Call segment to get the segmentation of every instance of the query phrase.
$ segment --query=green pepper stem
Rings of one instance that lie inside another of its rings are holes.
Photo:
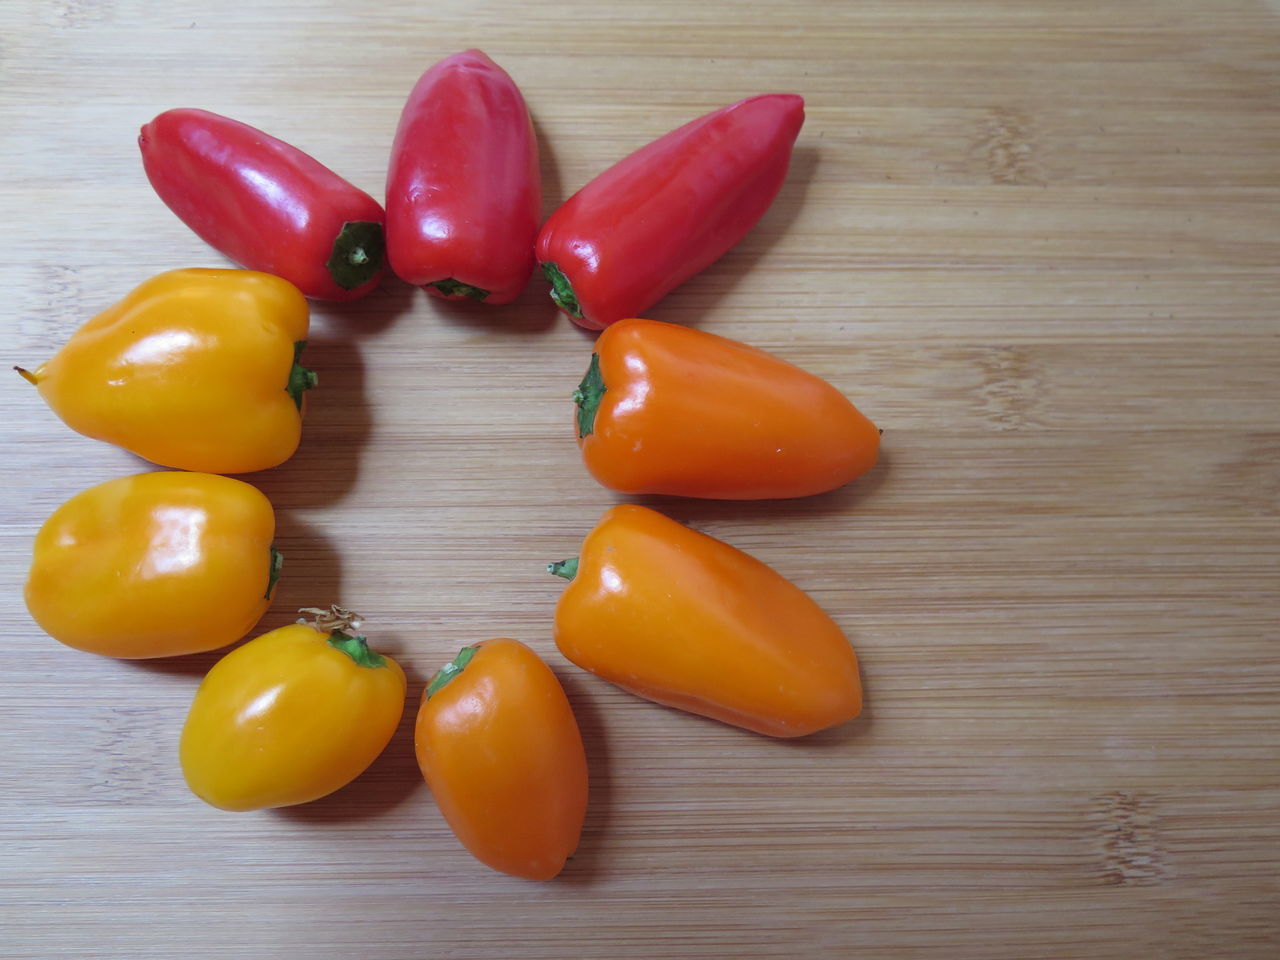
[[[281,575],[284,560],[284,556],[273,543],[269,548],[270,554],[270,562],[268,583],[264,597],[271,600],[272,593]]]
[[[302,366],[299,361],[302,353],[306,346],[306,341],[299,341],[294,343],[294,358],[285,389],[293,399],[297,409],[301,412],[303,394],[308,390],[316,387],[318,383],[318,375],[313,371]]]
[[[490,295],[490,291],[458,281],[452,278],[448,278],[426,284],[426,286],[434,288],[445,297],[465,297],[479,301],[483,301]]]
[[[601,373],[599,354],[593,352],[588,369],[578,387],[572,394],[572,398],[577,407],[577,425],[579,438],[586,437],[593,432],[595,418],[602,398],[607,389]]]
[[[428,684],[425,695],[428,700],[463,671],[477,652],[477,646],[468,646],[459,651],[454,660],[437,671]]]
[[[330,633],[327,641],[330,645],[348,655],[357,665],[368,668],[378,668],[385,667],[386,661],[384,657],[369,648],[366,638],[362,635],[351,636],[339,630],[335,630]]]
[[[574,579],[577,574],[579,565],[579,557],[574,557],[565,560],[547,564],[548,573],[570,580]]]
[[[541,268],[546,278],[552,286],[551,295],[552,300],[562,309],[571,316],[579,319],[583,317],[580,305],[570,282],[563,272],[554,262],[542,262]]]
[[[383,265],[385,249],[385,239],[383,225],[372,221],[349,221],[344,223],[335,239],[325,266],[335,284],[345,290],[353,290],[374,279]]]

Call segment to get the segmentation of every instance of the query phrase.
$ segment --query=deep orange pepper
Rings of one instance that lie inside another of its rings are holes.
[[[418,763],[441,811],[457,837],[474,857],[498,871],[528,879],[547,880],[558,874],[578,844],[587,802],[587,765],[577,722],[556,676],[530,648],[512,639],[498,639],[464,648],[453,662],[437,673],[424,692],[416,724],[415,744]]]
[[[658,493],[700,498],[755,499],[802,497],[837,488],[870,469],[877,461],[880,433],[833,385],[777,357],[736,341],[679,325],[644,319],[626,319],[609,326],[598,338],[587,375],[575,394],[579,443],[586,468],[604,486],[623,493]]]
[[[796,738],[857,717],[863,703],[856,655],[839,627],[804,592],[763,563],[721,541],[692,530],[648,508],[622,504],[609,510],[586,538],[579,558],[550,565],[550,571],[573,580],[555,607],[555,640],[562,653],[575,664],[647,699],[771,736]]]

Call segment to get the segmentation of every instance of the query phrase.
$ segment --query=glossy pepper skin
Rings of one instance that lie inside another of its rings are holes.
[[[394,272],[402,279],[444,299],[470,298],[492,304],[508,304],[522,292],[534,268],[533,246],[540,219],[540,171],[535,133],[524,99],[509,75],[479,50],[468,50],[440,61],[425,72],[414,87],[403,110],[392,149],[386,193],[388,259]]]
[[[790,94],[773,94],[748,98],[694,120],[633,153],[592,180],[550,216],[537,238],[537,258],[552,285],[552,299],[581,326],[597,330],[624,318],[641,316],[667,293],[714,262],[736,244],[764,214],[779,191],[789,165],[792,147],[804,120],[803,98]]]
[[[315,384],[315,374],[297,364],[310,327],[307,303],[299,291],[285,280],[262,273],[228,269],[190,269],[165,272],[143,283],[122,300],[84,324],[54,357],[31,372],[18,371],[36,386],[49,407],[75,432],[117,445],[162,466],[212,473],[245,473],[273,467],[291,457],[300,440],[305,391]]]
[[[557,875],[578,845],[587,803],[587,766],[579,728],[565,694],[553,672],[530,648],[515,640],[499,639],[464,648],[455,660],[439,672],[425,690],[416,722],[415,744],[418,763],[440,809],[456,836],[474,857],[497,871],[533,880],[547,880]]]
[[[610,489],[629,494],[654,493],[702,498],[753,499],[802,497],[837,488],[870,469],[877,460],[881,433],[833,385],[771,354],[727,338],[675,324],[642,319],[625,319],[608,327],[597,340],[587,375],[576,392],[578,441],[585,465],[596,480]]]
[[[579,559],[550,565],[551,572],[573,579],[555,607],[555,640],[562,653],[575,664],[647,699],[774,737],[799,737],[855,718],[863,706],[858,666],[853,650],[838,626],[803,591],[761,562],[723,542],[694,531],[650,509],[630,504],[611,508],[585,540]]]
[[[241,266],[285,278],[310,298],[352,301],[376,288],[384,272],[384,213],[378,202],[302,151],[244,123],[203,110],[182,108],[166,111],[142,128],[138,141],[146,175],[162,201],[203,240]]]
[[[76,494],[53,512],[37,534],[24,599],[33,618],[52,638],[77,649],[119,658],[167,657],[216,649],[243,637],[267,610],[280,570],[281,557],[272,544],[276,520],[270,503],[258,489],[235,479],[202,473],[154,472],[110,480]]]
[[[295,623],[264,634],[230,652],[214,666],[198,688],[180,738],[180,764],[187,783],[194,794],[214,806],[231,812],[304,804],[331,793],[355,779],[377,758],[394,734],[403,712],[406,686],[403,671],[394,660],[371,651],[363,637],[349,633],[350,626],[342,622],[335,626]]]

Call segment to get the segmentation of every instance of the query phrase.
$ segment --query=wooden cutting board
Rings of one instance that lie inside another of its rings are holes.
[[[17,376],[5,380],[0,706],[0,954],[17,958],[783,958],[1272,957],[1280,955],[1280,771],[1277,630],[1280,368],[1280,22],[1275,2],[673,2],[230,3],[12,0],[0,7],[0,83],[6,363],[40,363],[85,320],[161,269],[221,264],[150,192],[133,142],[138,126],[169,106],[201,106],[253,123],[305,149],[376,195],[404,95],[429,63],[474,45],[494,56],[524,88],[541,137],[547,211],[613,161],[690,118],[755,92],[803,93],[808,115],[788,181],[771,212],[732,253],[654,308],[651,315],[746,340],[829,378],[885,430],[885,459],[872,474],[833,494],[781,504],[643,500],[758,556],[806,588],[845,628],[864,662],[868,708],[858,722],[799,742],[777,742],[646,704],[570,667],[549,639],[559,583],[542,566],[570,554],[613,497],[584,474],[571,436],[569,394],[585,367],[592,340],[553,312],[540,280],[511,308],[444,305],[396,281],[350,307],[317,306],[309,357],[321,376],[301,450],[286,466],[252,477],[278,508],[287,575],[262,631],[290,621],[297,607],[345,601],[410,672],[413,709],[425,679],[463,644],[502,635],[526,639],[555,666],[587,738],[593,792],[581,851],[558,881],[537,885],[496,874],[472,861],[446,829],[412,761],[411,711],[384,756],[350,788],[300,809],[234,816],[188,795],[174,761],[177,730],[211,655],[151,664],[108,661],[62,648],[36,630],[19,601],[33,532],[73,492],[147,465],[68,431]]]

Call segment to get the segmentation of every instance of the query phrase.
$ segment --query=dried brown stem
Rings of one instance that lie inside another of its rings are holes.
[[[336,604],[332,604],[327,609],[315,607],[299,609],[299,613],[304,616],[297,622],[305,624],[307,615],[314,618],[311,624],[316,630],[327,633],[340,632],[345,633],[359,629],[363,619],[356,613]]]

